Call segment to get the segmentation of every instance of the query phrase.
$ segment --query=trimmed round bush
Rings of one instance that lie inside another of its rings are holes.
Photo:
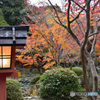
[[[81,76],[83,73],[83,69],[80,67],[73,67],[72,70],[79,76]]]
[[[79,100],[81,99],[77,96],[71,97],[70,94],[71,91],[78,92],[80,91],[80,87],[78,79],[78,77],[75,73],[75,72],[72,71],[65,68],[53,68],[55,69],[48,70],[42,75],[41,76],[38,82],[39,86],[40,86],[39,95],[43,98],[49,100]]]
[[[7,78],[6,82],[7,92],[7,100],[23,100],[22,91],[21,92],[21,87],[20,83],[16,80],[8,78]]]

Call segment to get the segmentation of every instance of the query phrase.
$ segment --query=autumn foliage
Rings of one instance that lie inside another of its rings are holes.
[[[24,49],[20,50],[18,49],[17,51],[16,60],[22,62],[23,64],[23,66],[27,66],[30,67],[35,66],[39,67],[40,66],[46,69],[53,66],[53,65],[57,66],[58,64],[60,67],[60,63],[65,63],[65,66],[68,66],[69,61],[70,63],[77,60],[78,62],[78,53],[79,49],[78,45],[75,44],[77,43],[74,43],[67,31],[56,23],[55,22],[51,16],[52,10],[50,7],[45,8],[44,6],[42,9],[42,14],[41,11],[41,7],[36,10],[33,10],[37,8],[35,7],[34,9],[34,6],[31,14],[28,13],[27,15],[31,20],[35,13],[35,22],[33,19],[31,22],[29,21],[24,22],[27,24],[27,22],[30,26],[29,36],[27,36],[27,43]],[[62,15],[62,11],[60,14],[61,17],[62,17],[62,21],[66,24],[66,16],[61,16]],[[32,12],[35,11],[34,13]],[[35,24],[32,23],[34,22]],[[75,27],[74,25],[73,27]],[[19,55],[18,53],[19,51]]]
[[[80,54],[79,52],[80,48],[74,41],[71,37],[69,33],[63,27],[56,23],[52,17],[52,12],[54,12],[55,13],[51,7],[49,6],[42,6],[38,7],[30,5],[24,10],[27,12],[27,18],[29,18],[29,20],[27,20],[23,23],[25,24],[29,24],[30,25],[30,29],[29,34],[27,37],[27,43],[23,50],[17,50],[18,53],[19,51],[19,56],[17,52],[16,59],[17,60],[23,63],[24,66],[32,67],[33,66],[41,67],[46,69],[53,66],[53,65],[58,66],[56,65],[60,66],[61,63],[65,64],[65,66],[68,66],[68,63],[72,63],[75,61],[80,61]],[[83,39],[86,26],[82,25],[85,23],[86,23],[86,18],[83,16],[86,14],[82,13],[78,16],[80,16],[79,21],[74,22],[71,26],[75,34],[79,39],[81,42]],[[68,3],[66,2],[64,6],[66,12],[62,12],[60,8],[55,6],[56,8],[57,10],[58,8],[60,20],[66,25],[68,25],[67,18],[66,19],[67,13],[67,9]],[[70,21],[73,21],[73,19],[76,15],[77,16],[81,9],[79,6],[74,6],[77,5],[73,2],[71,5],[72,13],[70,16]],[[97,39],[96,51],[96,55],[99,56],[99,42]],[[82,1],[78,3],[84,7],[85,3],[85,0],[80,0]],[[100,8],[98,7],[95,11],[96,14],[98,12]],[[91,12],[93,11],[92,9],[94,9],[94,6],[91,4]],[[91,20],[95,17],[95,13],[94,16],[91,15]],[[91,25],[97,24],[92,22],[91,21]],[[98,38],[99,40],[99,36],[98,34]],[[99,58],[100,57],[96,58],[99,59]],[[74,66],[76,65],[74,64],[73,64]],[[79,22],[81,21],[82,23]],[[80,28],[83,27],[82,29]],[[76,11],[78,12],[75,12]]]

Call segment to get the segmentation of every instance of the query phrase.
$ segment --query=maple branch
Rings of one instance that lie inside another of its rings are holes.
[[[79,15],[85,10],[83,9],[82,9],[75,18],[71,21],[69,22],[71,23],[77,19],[78,17],[79,19]],[[86,5],[82,7],[85,8],[86,6],[87,4],[88,6],[88,2],[89,4],[91,0],[88,1],[87,3],[86,1]],[[85,11],[87,12],[86,8]]]
[[[50,0],[48,0],[50,4],[53,8],[55,10],[56,16],[58,20],[57,21],[54,14],[53,17],[53,18],[56,22],[57,23],[62,26],[68,30],[68,27],[61,22],[60,17],[59,17],[56,9],[53,5]]]
[[[71,0],[68,0],[68,4],[69,2],[68,7],[67,13],[68,15],[67,19],[68,23],[68,31],[77,43],[79,46],[80,44],[80,42],[76,35],[73,33],[70,27],[70,22],[69,18],[70,14],[70,8]]]
[[[96,32],[94,32],[87,37],[90,37],[94,35],[99,34],[100,30],[98,30],[98,25],[97,25],[100,20],[100,17],[97,21],[96,19]]]
[[[96,22],[97,24],[99,20],[100,22],[100,17]]]
[[[69,21],[70,10],[71,0],[68,0],[68,8],[67,12],[68,16],[67,19],[68,23],[68,27],[70,30],[70,19]]]
[[[81,22],[80,21],[76,19],[76,23],[78,24],[79,28],[81,31],[83,35],[84,37],[85,35],[83,31],[81,26],[80,25]],[[72,12],[74,17],[75,17],[73,10]]]
[[[53,5],[50,0],[48,0],[48,1],[55,11],[57,18],[61,25],[62,25],[62,23],[59,17],[56,9]]]
[[[54,21],[55,19],[55,22],[62,26],[66,29],[68,30],[68,27],[65,25],[56,20],[55,16],[53,15],[52,14]]]
[[[26,47],[30,52],[31,55],[30,55],[34,60],[33,52],[27,47]]]
[[[98,32],[98,29],[97,22],[100,21],[100,17],[96,22],[96,32],[94,32],[88,35],[88,38],[94,35],[95,35],[99,34],[100,30]],[[85,39],[82,39],[81,44],[83,43]],[[91,43],[89,39],[88,41]],[[96,40],[95,41],[96,43]]]
[[[95,3],[95,4],[92,10],[90,11],[94,10],[94,9],[97,5],[99,2],[99,0]]]
[[[85,34],[85,38],[84,42],[82,46],[82,48],[83,50],[88,40],[88,36],[90,29],[90,2],[87,1],[86,4],[87,2],[87,6],[86,19],[87,23],[85,24],[87,24],[87,28]]]
[[[82,9],[86,11],[85,7],[80,6],[78,3],[73,0],[72,1]]]
[[[36,29],[35,27],[34,30],[36,30],[37,32],[40,33],[45,40],[48,44],[49,45],[56,50],[56,48],[48,40],[45,35],[43,34],[44,32],[41,28],[42,32],[40,30]],[[43,32],[43,33],[42,32]]]
[[[90,54],[92,54],[94,50],[94,47],[95,47],[96,41],[97,40],[97,35],[100,32],[100,30],[98,31],[98,21],[100,21],[100,18],[96,21],[96,32],[92,33],[92,36],[94,34],[95,36],[94,36],[93,44],[92,44],[92,47],[90,52]],[[95,33],[95,34],[94,33]]]
[[[76,64],[74,63],[75,59],[75,56],[73,61],[70,60],[68,53],[66,53],[66,55],[70,63],[73,65],[73,63],[76,67]]]
[[[82,27],[85,32],[85,28],[83,24],[85,19],[86,18],[81,19],[84,21],[81,22],[79,21],[82,26]]]
[[[88,36],[88,38],[94,35],[99,34],[100,30],[96,32],[94,32]]]
[[[67,27],[67,26],[63,24],[59,18],[57,11],[53,5],[50,1],[51,0],[48,0],[51,5],[55,11],[56,14],[58,19],[57,21],[55,17],[53,14],[53,18],[56,22],[57,23],[62,26],[68,31],[78,44],[79,46],[80,44],[80,42],[77,37],[71,30],[71,29]],[[69,21],[68,21],[69,23],[71,22]],[[70,9],[69,7],[68,9]],[[69,19],[69,18],[68,17],[68,19]]]
[[[94,48],[96,43],[97,35],[95,35],[94,38],[92,45],[92,47],[90,53],[91,55],[94,51]]]
[[[77,19],[78,17],[79,19],[79,15],[85,10],[82,9],[74,19],[69,22],[71,23]],[[84,7],[85,9],[86,4]]]
[[[82,28],[84,28],[82,24],[79,20],[76,20],[77,23],[84,37],[85,35]],[[81,25],[80,25],[81,24]],[[82,25],[82,26],[81,25]]]
[[[98,32],[94,32],[88,36],[88,38],[92,36],[95,35],[99,34],[100,31],[96,31]],[[85,39],[82,39],[81,44],[82,45]],[[88,39],[89,43],[93,44],[92,43],[92,42]]]

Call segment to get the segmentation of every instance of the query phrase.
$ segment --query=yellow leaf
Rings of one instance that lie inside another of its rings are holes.
[[[66,44],[64,43],[62,46],[63,50],[64,49],[66,48]]]

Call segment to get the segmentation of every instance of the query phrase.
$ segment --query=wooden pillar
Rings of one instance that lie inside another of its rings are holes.
[[[12,61],[11,68],[12,69],[16,68],[15,67],[15,51],[16,47],[14,46],[12,46],[12,56],[11,61],[12,59],[11,63]]]
[[[1,74],[0,75],[0,100],[6,100],[6,76]]]

